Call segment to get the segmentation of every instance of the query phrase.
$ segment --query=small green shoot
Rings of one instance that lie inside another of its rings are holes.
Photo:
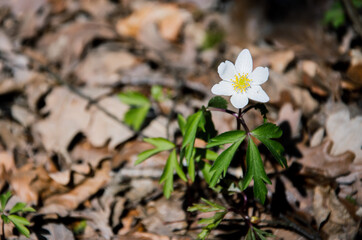
[[[6,206],[12,195],[10,191],[0,195],[1,208],[0,209],[1,216],[2,222],[2,234],[1,238],[6,239],[4,234],[4,225],[9,223],[13,223],[17,230],[22,234],[28,238],[30,237],[30,232],[26,226],[30,226],[30,222],[25,218],[17,215],[17,214],[22,213],[31,212],[35,212],[35,209],[34,209],[30,207],[26,206],[26,203],[20,202],[16,203],[9,211],[5,210]]]

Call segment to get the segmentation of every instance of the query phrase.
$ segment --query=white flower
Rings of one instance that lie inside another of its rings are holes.
[[[241,108],[245,107],[248,103],[249,99],[260,102],[269,102],[269,97],[260,86],[259,86],[268,80],[269,72],[268,67],[258,67],[252,72],[253,65],[252,58],[250,53],[248,49],[244,49],[239,55],[236,60],[235,65],[229,61],[222,62],[218,68],[218,72],[221,79],[222,77],[222,81],[212,87],[211,92],[216,95],[232,96],[230,100],[232,105],[236,108]]]

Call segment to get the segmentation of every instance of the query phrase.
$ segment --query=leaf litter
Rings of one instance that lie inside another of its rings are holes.
[[[211,97],[210,88],[219,81],[216,70],[218,64],[225,59],[234,59],[240,50],[247,47],[255,54],[255,65],[264,65],[270,67],[270,79],[264,86],[270,97],[269,118],[283,127],[289,168],[284,171],[267,160],[266,169],[271,182],[265,208],[258,208],[261,222],[280,239],[353,239],[361,236],[362,198],[361,81],[361,40],[349,22],[344,25],[345,31],[336,32],[320,25],[321,13],[327,9],[323,3],[315,3],[312,8],[305,0],[286,6],[279,3],[272,7],[266,3],[196,0],[154,1],[113,1],[108,0],[70,1],[5,1],[0,3],[0,181],[1,191],[12,190],[16,198],[31,204],[38,211],[25,216],[33,221],[31,239],[188,239],[194,239],[199,231],[196,217],[185,210],[201,197],[217,198],[201,179],[192,185],[176,180],[174,184],[175,191],[169,201],[162,197],[162,190],[158,182],[167,159],[167,154],[159,154],[135,167],[136,155],[152,146],[140,140],[144,137],[172,137],[177,141],[178,132],[175,126],[175,114],[190,115]],[[160,102],[151,102],[151,111],[147,114],[145,124],[136,132],[125,123],[124,116],[130,107],[119,100],[116,94],[130,90],[138,91],[150,98],[153,85],[159,85],[166,97]],[[231,224],[239,217],[228,215],[218,230],[211,233],[210,239],[241,239],[240,226]],[[231,117],[214,113],[213,118],[221,133],[234,129],[236,124]],[[246,119],[250,126],[260,125],[263,119],[251,112]],[[13,239],[23,239],[7,226],[5,234]],[[304,8],[304,17],[297,14],[298,4]],[[241,174],[233,166],[228,174]]]

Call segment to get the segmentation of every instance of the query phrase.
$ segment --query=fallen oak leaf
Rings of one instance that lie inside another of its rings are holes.
[[[351,216],[346,208],[338,198],[335,193],[333,189],[329,186],[318,186],[314,189],[313,208],[314,216],[316,219],[318,227],[322,232],[329,237],[325,239],[353,239],[358,231],[358,225]]]
[[[109,173],[111,169],[111,165],[110,161],[105,161],[101,164],[101,168],[95,171],[94,176],[86,179],[80,184],[67,193],[62,194],[54,195],[46,199],[44,202],[45,207],[44,207],[39,211],[43,213],[48,213],[48,209],[53,209],[55,204],[59,209],[64,210],[74,210],[83,202],[98,191],[103,187],[110,181],[110,177]]]
[[[327,140],[320,145],[316,147],[306,147],[300,143],[298,147],[302,153],[303,157],[297,161],[303,165],[300,174],[314,174],[321,175],[328,178],[335,178],[349,173],[350,171],[349,167],[353,160],[354,160],[355,156],[352,152],[348,151],[344,153],[340,154],[336,156],[331,155],[331,150],[333,145],[333,141]]]
[[[91,41],[96,38],[108,39],[112,39],[116,37],[116,36],[110,25],[104,23],[98,22],[90,21],[88,22],[76,22],[62,27],[57,31],[53,33],[49,33],[43,36],[40,40],[37,47],[46,55],[49,60],[56,63],[58,62],[62,63],[62,76],[70,72],[73,65],[79,61],[80,56],[84,49],[85,45]]]
[[[152,23],[157,24],[159,28],[160,34],[164,39],[171,41],[177,40],[180,31],[183,24],[189,17],[189,13],[174,4],[150,3],[146,4],[139,9],[135,11],[128,17],[124,19],[120,19],[117,23],[116,28],[117,31],[120,35],[130,37],[139,38],[142,31],[145,25]]]

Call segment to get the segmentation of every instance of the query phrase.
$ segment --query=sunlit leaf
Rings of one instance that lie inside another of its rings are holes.
[[[122,93],[121,92],[118,96],[122,102],[123,102],[126,104],[136,106],[143,106],[149,104],[151,104],[150,103],[149,99],[142,94],[138,92],[130,91]]]
[[[21,211],[26,207],[26,203],[20,202],[17,203],[11,208],[10,213],[11,214]]]
[[[10,191],[9,191],[5,193],[0,195],[1,209],[3,212],[5,209],[5,207],[12,195]]]
[[[135,130],[137,131],[140,130],[141,127],[143,123],[146,118],[148,112],[150,108],[150,105],[148,104],[141,107],[137,107],[129,109],[126,113],[124,117],[124,122]]]
[[[155,146],[155,148],[154,149],[150,149],[140,153],[135,163],[135,165],[139,164],[145,160],[156,154],[160,152],[169,150],[175,147],[175,144],[171,142],[166,139],[162,138],[145,138],[144,141],[149,143]]]
[[[220,178],[223,173],[224,177],[233,157],[236,151],[241,143],[244,139],[245,135],[244,136],[234,143],[227,149],[220,154],[219,156],[215,161],[211,169],[210,170],[212,173],[212,177],[210,181],[210,187],[214,187],[216,185]]]
[[[244,131],[236,130],[235,131],[231,131],[223,133],[211,139],[207,145],[207,149],[208,148],[225,144],[232,143],[240,139],[246,138],[245,137],[245,133]]]
[[[273,138],[279,138],[282,134],[282,130],[277,126],[271,123],[265,123],[252,131],[251,134],[254,136],[264,144],[272,154],[274,158],[278,161],[281,166],[286,167],[287,167],[287,162],[284,156],[283,157],[284,150],[283,146],[278,142],[270,139]]]
[[[153,85],[151,88],[151,94],[152,98],[159,102],[163,100],[164,96],[162,91],[162,87],[158,85]]]
[[[177,160],[177,157],[176,150],[174,149],[167,160],[163,173],[160,179],[160,183],[164,183],[163,191],[166,198],[169,198],[173,190],[173,185],[174,171],[176,171],[179,176],[182,180],[187,181],[187,179],[182,169]]]
[[[200,120],[202,116],[202,111],[199,111],[195,113],[188,117],[186,124],[184,137],[182,145],[182,148],[186,147],[186,145],[195,143],[194,142],[197,131],[197,128]]]
[[[30,225],[30,222],[26,219],[22,217],[15,215],[9,215],[8,217],[9,219],[15,226],[19,232],[29,238],[30,236],[30,231],[23,225]]]

